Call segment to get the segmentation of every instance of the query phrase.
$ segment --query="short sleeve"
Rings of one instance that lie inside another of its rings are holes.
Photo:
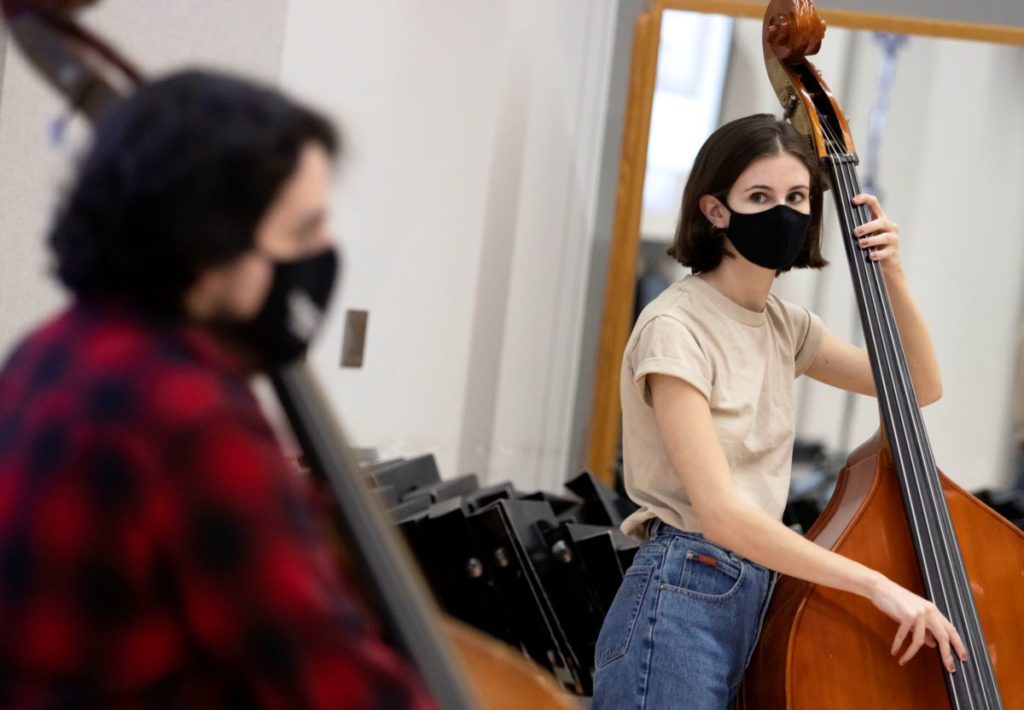
[[[798,377],[806,372],[816,356],[820,345],[823,329],[821,318],[804,307],[782,302],[790,323],[793,340],[794,361],[794,376]]]
[[[646,404],[651,405],[650,393],[646,378],[650,374],[662,374],[676,377],[692,385],[706,397],[710,398],[713,376],[712,367],[691,330],[683,323],[668,316],[658,316],[643,325],[629,356],[633,369],[633,381],[639,395]]]

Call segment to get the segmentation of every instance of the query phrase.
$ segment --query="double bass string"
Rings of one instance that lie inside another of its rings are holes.
[[[890,443],[905,472],[903,483],[908,511],[913,520],[919,546],[919,562],[930,596],[940,609],[961,628],[962,604],[953,607],[954,601],[959,602],[959,592],[955,580],[944,574],[938,556],[945,544],[942,535],[941,514],[923,503],[931,491],[923,490],[919,458],[924,458],[918,423],[908,402],[917,400],[898,348],[898,332],[893,332],[884,283],[880,277],[878,265],[871,262],[859,262],[859,269],[871,287],[868,292],[878,331],[884,347],[879,350],[880,359],[884,360],[889,390],[885,394],[889,425],[892,429]],[[837,169],[844,205],[858,190],[852,166],[844,162]],[[967,678],[947,678],[955,706],[960,708],[962,696],[966,696],[967,706],[974,707]],[[851,220],[864,225],[871,216],[860,209],[851,214]],[[898,370],[904,377],[895,376]],[[887,401],[894,396],[896,401]]]
[[[883,335],[880,323],[882,316],[879,309],[877,294],[867,286],[872,280],[877,290],[877,279],[871,279],[871,270],[858,253],[854,252],[856,267],[852,275],[859,285],[858,291],[866,301],[861,304],[865,322],[866,336],[876,355],[874,363],[880,380],[892,383],[896,380],[889,350],[882,347]],[[835,172],[837,195],[841,196],[838,201],[840,217],[848,237],[852,237],[853,228],[867,221],[862,209],[859,214],[850,211],[849,202],[854,192],[847,184],[850,178],[842,172],[843,159],[849,160],[844,151],[837,148],[838,141],[828,133],[826,121],[822,122]],[[879,401],[889,415],[890,422],[897,427],[903,423],[893,410],[893,403],[888,401],[888,395],[895,390],[891,388],[880,388]],[[927,517],[915,505],[909,510],[911,523],[920,537],[921,520],[923,516],[926,526],[930,527]],[[896,454],[902,461],[907,462],[907,454],[903,449],[901,439],[889,442],[896,448]],[[922,570],[929,582],[937,572],[927,568]],[[852,244],[846,244],[848,252],[852,249]]]
[[[853,275],[859,286],[867,335],[876,355],[876,372],[880,380],[895,384],[896,378],[893,363],[899,351],[883,347],[885,334],[882,329],[882,324],[885,319],[884,306],[884,293],[880,293],[881,284],[874,264],[866,261],[853,247],[853,227],[868,221],[863,208],[855,211],[849,206],[849,200],[856,191],[855,176],[846,166],[853,158],[836,147],[838,143],[833,136],[827,135],[827,124],[823,120],[828,144],[828,152],[831,158],[838,206],[845,231],[847,252],[855,257]],[[918,532],[919,539],[934,549],[934,541],[931,536],[932,522],[925,513],[916,506],[910,506],[908,510],[911,524]],[[883,384],[879,389],[879,400],[889,417],[890,425],[905,430],[904,411],[889,401],[890,396],[896,394],[895,388],[888,388]],[[908,461],[909,452],[903,451],[902,440],[895,437],[891,443],[902,462],[914,466],[912,458]],[[943,597],[946,591],[937,570],[929,563],[922,571],[928,582],[934,576],[939,578]],[[920,537],[920,518],[923,518],[928,535]],[[921,553],[921,562],[925,563],[932,557]],[[930,591],[935,585],[929,583]],[[866,284],[875,288],[865,288]],[[906,500],[914,500],[913,495]]]
[[[916,463],[912,451],[906,451],[899,434],[906,433],[908,410],[891,401],[890,397],[902,394],[912,397],[912,391],[898,385],[895,370],[900,368],[899,350],[893,347],[895,339],[887,313],[884,283],[880,280],[878,266],[853,249],[852,227],[869,221],[870,214],[862,207],[855,211],[849,205],[850,198],[857,192],[856,177],[851,165],[852,157],[837,149],[835,139],[831,138],[830,143],[838,201],[844,225],[848,230],[849,243],[847,251],[856,255],[854,276],[861,286],[866,326],[875,347],[878,373],[884,384],[880,387],[879,398],[886,411],[891,426],[902,431],[894,431],[891,443],[902,463],[912,471]],[[935,559],[934,520],[918,505],[909,505],[908,513],[921,543],[931,548],[931,556],[923,549],[921,554],[922,572],[929,584],[929,591],[942,597],[938,601],[941,606],[946,606],[947,586]],[[953,682],[951,689],[955,702],[959,708],[960,684]],[[909,491],[908,502],[919,502],[920,498]],[[905,481],[905,489],[915,483],[920,485],[920,481]],[[921,535],[921,520],[925,526],[925,535]],[[939,580],[938,586],[932,583],[932,578]],[[910,415],[911,427],[916,423]],[[864,288],[865,283],[873,288]]]
[[[910,517],[921,543],[931,548],[932,556],[921,553],[922,572],[928,579],[935,578],[939,584],[930,583],[929,588],[947,615],[961,618],[957,626],[962,629],[971,655],[981,661],[995,688],[994,676],[986,654],[977,650],[985,645],[971,630],[979,628],[972,597],[964,592],[963,585],[968,583],[947,510],[943,508],[934,461],[930,454],[930,443],[921,421],[905,359],[900,356],[902,350],[878,264],[858,258],[855,262],[854,277],[861,287],[861,293],[871,302],[862,304],[868,337],[872,339],[878,359],[878,375],[892,386],[891,394],[904,396],[903,406],[889,401],[885,393],[879,393],[892,425],[908,435],[908,423],[917,444],[916,451],[904,451],[899,440],[890,442],[912,479],[904,481],[905,491],[913,484],[919,495],[909,495],[906,500]],[[840,143],[831,132],[823,119],[821,123],[833,164],[841,217],[852,238],[852,226],[866,223],[870,216],[865,206],[859,206],[855,212],[847,205],[857,190],[856,174],[852,165],[852,157],[838,147]],[[959,706],[960,686],[964,683],[975,686],[981,693],[977,696],[968,689],[967,701],[973,707],[973,697],[984,698],[989,705],[989,693],[982,679],[975,677],[973,684],[966,676],[975,674],[961,674],[959,678],[950,678],[955,703]],[[952,576],[938,565],[936,542],[941,545],[952,570]],[[933,516],[920,506],[923,495],[931,499]],[[946,601],[950,590],[955,598],[957,615]],[[935,541],[933,527],[938,529],[939,541]],[[926,528],[925,535],[921,535],[921,518]],[[974,623],[967,623],[972,611]],[[897,368],[903,377],[895,377]],[[873,287],[864,290],[865,282]],[[883,342],[889,347],[879,348]]]
[[[871,279],[870,269],[857,252],[852,252],[855,258],[853,276],[858,283],[858,292],[863,297],[862,312],[864,316],[867,339],[876,355],[873,363],[880,381],[892,382],[896,380],[889,350],[882,347],[883,335],[880,323],[882,319],[876,293],[868,287],[870,281],[874,281],[877,289],[877,279]],[[849,176],[842,171],[843,161],[851,159],[836,147],[837,143],[834,137],[826,135],[833,165],[840,217],[848,237],[852,237],[853,228],[867,221],[862,210],[858,214],[849,208],[849,200],[853,194],[852,188],[848,186]],[[893,425],[898,426],[904,424],[893,410],[893,404],[887,399],[894,388],[879,387],[879,400]],[[909,510],[910,522],[920,537],[921,517],[925,517],[925,526],[929,522],[916,505]],[[903,450],[901,439],[890,442],[896,449],[896,455],[905,462],[908,454]],[[929,582],[934,574],[932,569],[922,570]],[[852,251],[852,244],[846,244],[848,253]],[[822,125],[827,130],[827,125],[823,120]]]
[[[890,443],[908,473],[916,474],[906,485],[914,488],[907,500],[915,504],[911,510],[920,536],[920,520],[925,524],[922,541],[931,548],[932,555],[921,555],[930,591],[941,597],[938,603],[948,607],[949,587],[938,563],[935,537],[936,527],[941,535],[941,523],[930,516],[927,508],[922,509],[919,503],[924,499],[916,455],[923,456],[925,449],[921,435],[921,428],[914,415],[916,396],[903,359],[898,332],[893,329],[893,320],[885,287],[878,265],[862,258],[863,252],[854,252],[859,272],[870,287],[864,293],[870,301],[873,324],[879,346],[875,348],[879,359],[885,366],[882,371],[890,385],[888,391],[881,394],[881,398],[898,397],[896,402],[887,402],[887,409],[894,436]],[[856,176],[848,155],[837,164],[838,192],[842,194],[846,222],[852,226],[865,224],[872,217],[865,206],[849,207],[850,198],[858,192]],[[904,446],[911,441],[908,429],[912,430],[917,449]],[[938,586],[931,582],[933,577],[938,582]],[[902,395],[904,402],[897,400]],[[835,145],[834,139],[829,142]]]
[[[960,612],[957,627],[962,632],[975,663],[969,668],[978,668],[978,673],[964,673],[966,681],[978,694],[971,693],[970,698],[983,698],[987,707],[994,702],[996,707],[1001,705],[993,669],[984,638],[963,560],[942,491],[937,468],[920,409],[917,404],[903,351],[878,264],[858,259],[859,264],[877,288],[877,301],[884,313],[880,320],[886,328],[893,359],[903,376],[896,381],[904,398],[903,405],[910,421],[917,446],[916,452],[923,467],[911,471],[915,477],[907,483],[917,484],[918,492],[928,496],[932,505],[924,511],[926,521],[930,521],[929,509],[935,517],[947,566],[938,567],[938,579],[952,587],[957,608],[943,611],[953,619],[952,611]],[[839,175],[841,189],[849,187],[844,204],[858,191],[856,173],[852,161],[843,161]],[[859,213],[863,223],[870,217],[865,207],[859,206]],[[833,147],[838,143],[832,135],[833,152],[840,152]],[[935,541],[929,538],[930,546],[934,549]],[[926,492],[919,491],[923,484]]]
[[[873,332],[879,360],[884,360],[885,367],[880,369],[880,374],[891,383],[891,394],[902,394],[906,400],[916,402],[911,383],[905,371],[905,364],[899,356],[898,333],[893,331],[884,284],[877,265],[863,259],[856,259],[858,281],[869,283],[873,288],[864,290],[865,296],[870,299],[870,309],[866,309],[870,328]],[[829,136],[829,142],[832,153],[841,159],[836,162],[837,192],[842,193],[843,219],[852,233],[852,228],[868,222],[871,215],[864,206],[858,206],[855,212],[848,206],[849,200],[857,191],[856,176],[850,163],[852,158],[836,147],[838,143],[833,136]],[[908,417],[921,453],[922,448],[921,428],[914,419],[912,407],[904,406],[891,412],[892,425],[905,431]],[[913,452],[903,452],[900,439],[889,443],[897,447],[901,459],[910,465],[914,465]],[[924,516],[930,543],[935,543],[931,538],[931,520]],[[886,339],[888,335],[888,348],[883,349],[879,347]],[[896,377],[896,369],[903,371],[903,379]],[[893,402],[887,402],[887,409],[892,409]],[[883,393],[886,399],[889,393]]]

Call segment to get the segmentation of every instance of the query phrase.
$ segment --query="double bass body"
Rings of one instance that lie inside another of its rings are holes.
[[[889,653],[896,624],[862,597],[783,576],[779,581],[764,624],[762,635],[737,702],[740,709],[859,709],[942,708],[950,706],[937,651],[924,649],[903,667]],[[940,480],[958,537],[997,681],[1006,710],[1024,709],[1024,534],[943,475]],[[888,451],[877,436],[851,453],[830,503],[807,536],[817,543],[877,570],[916,593],[925,593],[895,473]]]
[[[762,629],[762,634],[737,701],[740,708],[808,710],[957,708],[1024,710],[1024,534],[937,471],[881,272],[855,248],[854,228],[868,219],[850,203],[860,189],[856,173],[857,155],[844,114],[820,74],[804,57],[817,51],[826,30],[809,0],[769,0],[762,38],[769,77],[794,126],[814,144],[833,194],[875,381],[885,441],[878,436],[851,453],[830,503],[807,535],[815,542],[875,570],[933,602],[959,632],[971,657],[951,676],[944,669],[937,651],[921,650],[904,667],[889,653],[897,625],[864,597],[784,577],[778,583]]]

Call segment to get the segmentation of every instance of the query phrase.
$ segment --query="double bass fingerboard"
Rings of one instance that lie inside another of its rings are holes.
[[[970,657],[967,663],[956,661],[957,673],[944,673],[951,708],[995,710],[1003,707],[963,559],[940,482],[939,474],[918,402],[880,265],[869,257],[871,249],[861,249],[853,229],[873,219],[866,205],[854,206],[850,200],[862,191],[856,172],[857,156],[847,152],[824,116],[819,115],[828,153],[822,162],[829,175],[876,386],[882,419],[902,492],[903,501],[927,596],[960,633]]]

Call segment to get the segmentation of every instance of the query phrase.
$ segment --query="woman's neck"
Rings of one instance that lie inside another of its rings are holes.
[[[763,312],[776,275],[774,271],[754,265],[737,256],[731,257],[725,255],[720,265],[712,271],[701,273],[700,277],[732,301],[749,310],[756,312]]]

